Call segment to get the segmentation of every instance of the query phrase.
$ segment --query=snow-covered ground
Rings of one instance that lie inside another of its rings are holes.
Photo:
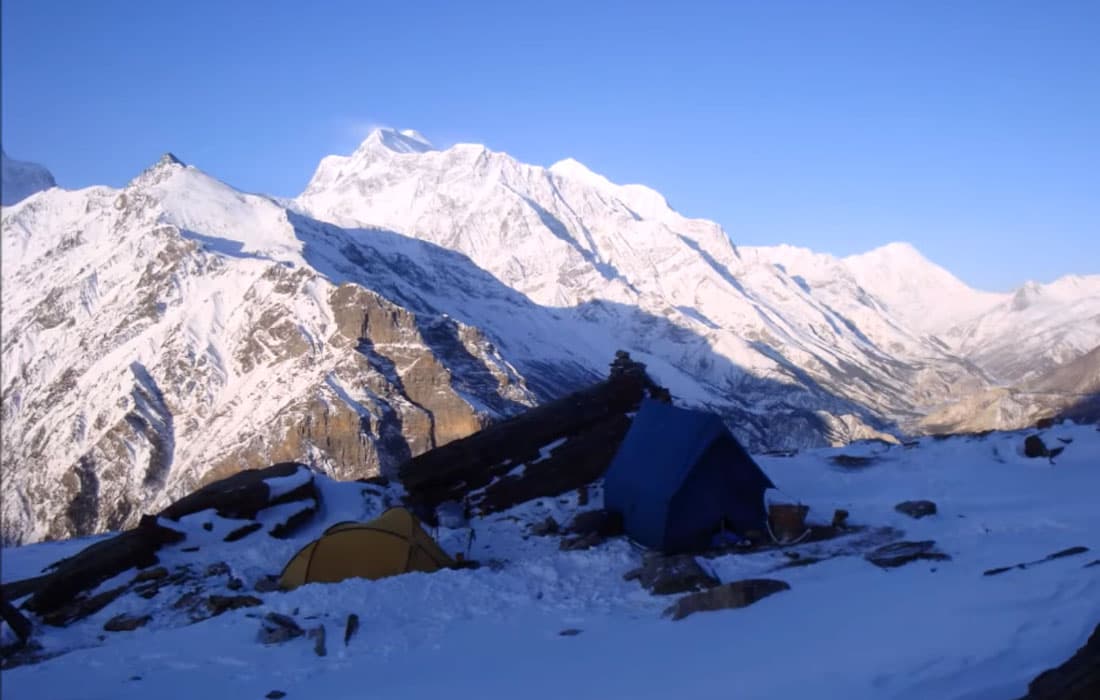
[[[825,560],[804,567],[776,569],[790,560],[784,552],[770,551],[699,560],[723,581],[763,576],[787,581],[792,588],[740,610],[701,613],[673,623],[660,614],[676,597],[653,596],[621,575],[638,564],[642,553],[620,538],[586,551],[559,552],[557,538],[527,536],[527,525],[550,515],[564,522],[577,509],[574,498],[546,499],[476,522],[471,554],[483,567],[329,585],[311,584],[291,592],[262,593],[263,605],[229,612],[194,624],[169,604],[183,592],[164,591],[148,602],[131,593],[69,628],[37,627],[38,640],[55,658],[3,672],[3,697],[68,700],[100,698],[260,698],[277,689],[290,698],[671,698],[774,698],[792,690],[810,698],[1017,699],[1036,674],[1069,658],[1100,620],[1100,566],[1085,566],[1100,558],[1100,431],[1095,427],[1064,424],[1042,432],[1046,444],[1066,448],[1053,462],[1023,457],[1024,432],[923,440],[909,447],[870,443],[758,460],[782,491],[771,499],[794,498],[811,506],[811,521],[829,521],[835,508],[848,509],[854,525],[898,528],[908,540],[933,539],[951,561],[917,561],[896,569],[882,570],[861,557],[867,533],[787,549]],[[168,568],[189,561],[197,570],[224,559],[247,592],[265,574],[277,574],[293,552],[336,520],[372,518],[384,505],[361,484],[321,481],[324,504],[317,520],[290,542],[258,533],[231,545],[220,542],[230,521],[202,530],[205,513],[184,519],[187,540],[161,552]],[[257,640],[261,616],[270,611],[292,615],[303,628],[326,625],[328,654],[319,658],[306,637],[267,647]],[[3,550],[3,579],[7,581],[37,574],[44,565],[87,544],[88,540]],[[131,632],[102,632],[105,620],[127,611],[154,615],[149,625]],[[928,498],[939,506],[938,514],[917,521],[894,510],[895,503]],[[984,570],[1036,560],[1076,545],[1091,551],[985,577]],[[452,553],[466,549],[468,530],[440,530],[439,542]],[[873,457],[872,464],[854,469],[835,465],[830,458],[840,454]],[[344,624],[349,613],[359,615],[362,629],[344,646]],[[104,590],[134,577],[132,570],[100,586]]]

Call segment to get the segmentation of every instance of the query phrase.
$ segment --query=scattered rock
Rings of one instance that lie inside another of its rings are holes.
[[[582,630],[574,628],[568,628],[560,631],[559,634],[561,636],[576,636],[580,634]]]
[[[906,541],[896,542],[878,547],[864,557],[872,563],[883,568],[895,568],[916,560],[949,560],[950,556],[935,550],[935,542],[931,540],[925,541]]]
[[[1009,566],[995,568],[984,571],[982,575],[987,576],[998,575],[1016,569],[1023,570],[1033,566],[1057,559],[1084,553],[1089,551],[1089,547],[1079,546],[1075,546],[1051,554],[1041,559]]]
[[[589,501],[589,485],[582,485],[577,489],[578,505],[580,507],[588,506]]]
[[[209,577],[227,575],[230,573],[230,568],[228,564],[224,562],[217,562],[208,566],[205,571],[205,575]]]
[[[577,535],[597,534],[603,537],[613,537],[623,534],[623,520],[620,513],[600,509],[586,511],[576,514],[566,528],[567,532]]]
[[[240,590],[243,586],[243,582],[240,578],[233,577],[228,580],[227,587],[229,590],[236,591]]]
[[[916,519],[935,514],[937,513],[937,507],[934,502],[927,500],[916,500],[912,501],[905,501],[896,505],[895,510]]]
[[[308,634],[310,638],[314,640],[314,651],[318,656],[323,657],[327,655],[327,651],[325,639],[326,637],[325,625],[321,625],[310,630]]]
[[[126,589],[125,585],[102,592],[94,596],[78,598],[41,616],[44,623],[54,626],[67,626],[73,622],[84,618],[102,609],[119,597]]]
[[[1096,566],[1100,566],[1100,559],[1098,559],[1086,564],[1084,568],[1090,568]]]
[[[213,523],[212,523],[208,521],[202,524],[202,529],[209,532],[213,530]]]
[[[150,615],[138,616],[134,616],[126,614],[120,614],[111,618],[104,624],[103,629],[110,632],[131,631],[144,626],[152,619]]]
[[[158,566],[157,567],[144,569],[138,572],[132,581],[134,584],[143,582],[156,581],[166,578],[169,572],[165,566]]]
[[[1024,448],[1025,456],[1031,458],[1044,457],[1048,457],[1050,453],[1048,449],[1039,435],[1030,435],[1025,439]]]
[[[830,460],[836,465],[852,469],[859,469],[869,467],[878,461],[876,458],[863,456],[842,454],[831,457]]]
[[[537,536],[544,536],[555,535],[560,532],[560,527],[556,520],[551,516],[547,516],[545,520],[539,523],[532,525],[530,529],[530,534]]]
[[[142,680],[142,676],[138,675],[134,675],[129,678],[129,680],[134,681],[138,681]]]
[[[252,607],[261,605],[263,601],[254,596],[246,595],[227,596],[217,595],[211,595],[206,600],[206,605],[212,616],[216,616],[228,611],[246,607]]]
[[[838,509],[834,511],[833,520],[832,518],[831,527],[838,529],[846,527],[848,517],[850,515],[848,511],[843,509]]]
[[[261,523],[257,522],[253,522],[235,529],[226,535],[223,539],[224,542],[232,542],[237,541],[257,531],[263,527]]]
[[[1036,429],[1042,430],[1052,428],[1054,425],[1054,417],[1046,417],[1038,420],[1035,425]]]
[[[202,600],[201,595],[196,591],[191,591],[183,595],[170,606],[174,609],[180,609],[193,608],[200,604]]]
[[[348,645],[350,640],[357,632],[359,628],[359,617],[355,614],[349,614],[346,622],[344,640],[346,646]]]
[[[748,579],[718,586],[705,591],[688,594],[666,609],[663,615],[674,620],[679,620],[698,612],[743,608],[773,594],[790,589],[790,585],[783,581],[771,579]]]
[[[286,692],[279,690],[273,690],[266,694],[265,698],[272,700],[278,700],[286,696]]]
[[[188,547],[184,547],[180,549],[180,551],[190,553],[201,551],[199,546],[190,546]]]
[[[279,580],[277,577],[270,575],[266,575],[257,580],[254,586],[254,590],[261,593],[272,592],[279,590]]]
[[[718,586],[720,581],[703,569],[694,556],[683,554],[675,555],[647,554],[641,567],[626,573],[623,578],[628,581],[637,579],[644,588],[657,595],[667,595],[692,591],[699,591]]]
[[[259,641],[264,644],[279,644],[301,636],[305,633],[291,617],[270,611],[262,620],[259,635]]]

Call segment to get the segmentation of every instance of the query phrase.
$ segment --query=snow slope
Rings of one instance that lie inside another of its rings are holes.
[[[828,520],[834,508],[847,508],[855,525],[897,528],[910,540],[933,539],[952,559],[881,570],[859,556],[880,541],[865,533],[785,550],[824,561],[791,569],[779,550],[699,560],[724,581],[764,576],[787,581],[792,588],[745,609],[698,614],[676,623],[660,617],[674,597],[652,596],[622,577],[642,556],[620,539],[587,551],[559,552],[556,538],[526,537],[526,525],[551,514],[563,522],[577,507],[572,499],[544,500],[474,523],[473,557],[496,566],[331,585],[312,584],[288,593],[259,594],[264,604],[192,624],[171,606],[171,590],[147,601],[130,594],[70,628],[39,628],[44,651],[57,657],[4,672],[4,697],[72,699],[125,698],[262,697],[274,689],[295,697],[353,698],[368,693],[386,698],[491,697],[561,698],[778,697],[791,693],[859,699],[1005,700],[1022,696],[1031,677],[1071,656],[1100,620],[1100,566],[1085,567],[1100,556],[1100,515],[1093,498],[1100,485],[1100,434],[1095,427],[1064,424],[1042,433],[1045,441],[1067,447],[1054,464],[1021,456],[1024,433],[999,433],[980,438],[925,439],[906,447],[870,443],[759,460],[783,494],[811,505],[811,520]],[[255,536],[233,545],[219,542],[225,522],[206,533],[199,513],[185,524],[189,539],[161,554],[169,568],[187,561],[198,568],[224,559],[248,590],[262,575],[276,573],[295,550],[333,521],[370,518],[384,506],[376,495],[364,499],[363,484],[324,482],[320,518],[291,542]],[[325,625],[329,655],[318,658],[304,637],[275,647],[258,644],[259,617],[270,610],[291,615],[304,627]],[[47,561],[87,542],[4,549],[4,581],[33,574]],[[134,632],[102,633],[102,622],[123,611],[153,614],[153,622]],[[1090,547],[1091,552],[985,577],[984,570],[1035,560],[1072,546]],[[939,505],[939,514],[916,521],[892,510],[895,502],[928,498]],[[844,470],[830,460],[838,454],[870,456],[878,461],[863,470]],[[465,550],[468,531],[442,529],[439,542],[450,552]],[[362,628],[347,646],[343,642],[344,621],[350,612],[359,615]],[[202,545],[198,553],[181,552],[187,546]]]
[[[51,173],[44,167],[35,163],[15,160],[10,158],[0,148],[0,205],[7,207],[15,204],[35,193],[55,187],[56,183]]]

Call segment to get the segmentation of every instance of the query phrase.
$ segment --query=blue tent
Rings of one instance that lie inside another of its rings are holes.
[[[647,399],[642,404],[631,427],[604,477],[605,508],[622,514],[627,534],[644,546],[670,552],[704,549],[722,525],[737,532],[765,529],[764,491],[775,486],[732,435],[717,415],[686,409]]]

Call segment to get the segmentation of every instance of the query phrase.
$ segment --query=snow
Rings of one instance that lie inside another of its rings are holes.
[[[1100,568],[1083,566],[1100,555],[1100,515],[1094,500],[1100,484],[1100,434],[1095,427],[1063,424],[1043,432],[1044,441],[1067,446],[1054,464],[1021,456],[1024,433],[997,433],[981,438],[923,439],[911,446],[865,445],[758,459],[779,488],[811,506],[811,520],[828,520],[834,508],[846,508],[854,525],[899,528],[908,540],[934,539],[951,561],[919,562],[885,571],[865,561],[857,541],[867,533],[787,549],[803,556],[831,557],[813,565],[777,569],[789,559],[778,551],[727,555],[703,562],[725,581],[764,576],[786,580],[792,588],[741,610],[698,614],[674,623],[660,615],[674,597],[652,596],[621,575],[639,562],[640,553],[620,539],[586,551],[560,552],[555,538],[525,537],[525,525],[552,515],[562,523],[576,510],[575,496],[543,500],[474,522],[473,558],[499,566],[328,585],[311,584],[287,593],[265,594],[263,607],[235,611],[193,624],[162,609],[145,629],[97,637],[103,621],[125,609],[139,614],[147,602],[129,595],[72,628],[38,628],[41,641],[54,658],[4,672],[5,697],[124,698],[262,697],[273,689],[294,697],[353,698],[368,693],[386,698],[490,697],[577,698],[778,697],[790,692],[823,697],[969,700],[1019,697],[1035,674],[1070,657],[1100,620]],[[320,479],[323,511],[304,533],[287,542],[256,534],[235,545],[221,544],[218,534],[232,523],[202,531],[200,513],[183,523],[199,553],[164,550],[162,562],[227,560],[248,587],[264,573],[276,573],[295,550],[334,521],[369,518],[385,505],[363,485]],[[258,617],[269,610],[293,616],[303,627],[326,626],[328,655],[319,659],[305,638],[270,647],[257,643]],[[54,543],[3,550],[5,565],[27,571],[66,549]],[[985,577],[985,569],[1035,560],[1070,546],[1088,546],[1091,552]],[[894,503],[919,497],[936,501],[939,513],[916,521],[893,510]],[[830,457],[859,451],[879,461],[853,472],[832,464]],[[469,532],[442,528],[436,534],[447,551],[465,550]],[[347,646],[342,641],[347,614],[358,614],[362,628]],[[581,630],[575,637],[558,634],[566,628]]]
[[[270,500],[275,500],[283,496],[308,483],[313,476],[312,471],[305,466],[298,468],[293,474],[283,477],[275,477],[268,479],[264,482],[268,487]]]

